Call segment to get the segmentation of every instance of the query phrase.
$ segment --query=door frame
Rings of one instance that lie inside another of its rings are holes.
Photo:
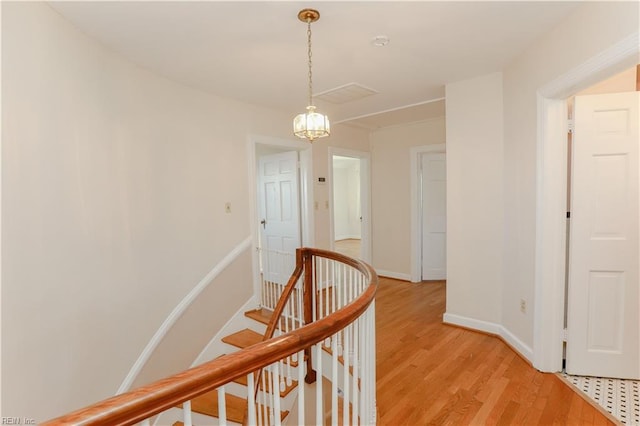
[[[371,154],[367,152],[334,147],[328,147],[328,159],[329,165],[328,169],[329,189],[329,214],[330,250],[335,250],[334,205],[333,199],[334,195],[333,186],[334,182],[333,175],[333,157],[336,156],[355,158],[360,160],[360,198],[362,219],[361,228],[361,258],[366,262],[371,263]]]
[[[533,334],[533,367],[545,372],[557,372],[562,370],[565,297],[564,293],[566,261],[565,257],[566,243],[567,141],[568,120],[567,115],[567,98],[597,82],[637,64],[640,51],[639,33],[636,32],[562,75],[537,89],[537,151],[536,223]]]
[[[442,153],[446,155],[446,143],[419,146],[410,148],[410,171],[411,183],[410,181],[411,237],[410,266],[410,276],[411,282],[421,282],[421,271],[422,249],[421,245],[422,239],[422,229],[421,220],[422,216],[421,201],[421,169],[420,165],[422,153]]]
[[[259,210],[257,198],[257,161],[256,144],[266,145],[298,151],[299,155],[299,193],[300,213],[301,243],[303,247],[313,247],[315,242],[314,237],[313,183],[312,154],[311,144],[299,140],[278,138],[254,134],[250,134],[247,139],[248,174],[249,184],[249,209],[250,229],[253,249],[252,254],[253,284],[253,294],[257,298],[260,293],[260,272],[257,248],[259,244],[259,231],[258,227],[259,217]]]

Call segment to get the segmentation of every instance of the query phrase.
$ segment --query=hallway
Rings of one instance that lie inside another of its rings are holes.
[[[361,239],[345,239],[341,240],[335,241],[334,246],[335,251],[357,259],[361,258]]]
[[[541,373],[533,368],[499,339],[488,335],[442,324],[442,315],[445,309],[445,281],[416,284],[381,277],[376,302],[377,355],[377,399],[380,425],[552,425],[609,425],[613,423],[553,374]]]

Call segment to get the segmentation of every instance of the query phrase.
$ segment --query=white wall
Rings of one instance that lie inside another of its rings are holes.
[[[494,73],[487,75],[446,85],[447,176],[447,314],[496,323],[500,323],[502,280],[503,208],[503,136],[502,73]]]
[[[536,170],[537,146],[537,90],[549,82],[577,67],[615,43],[637,32],[639,27],[639,4],[635,2],[588,2],[580,7],[553,30],[536,42],[504,70],[504,169],[505,207],[504,280],[502,314],[502,324],[527,345],[533,345],[533,331],[536,215],[536,182],[538,178]],[[520,299],[524,299],[528,306],[526,315],[519,310]],[[611,75],[594,76],[594,82]],[[618,73],[624,69],[612,70]],[[541,307],[543,316],[545,307]]]
[[[43,3],[2,2],[2,220],[2,342],[2,415],[34,417],[38,422],[114,394],[141,351],[172,309],[224,256],[249,236],[248,161],[247,134],[259,134],[290,138],[291,116],[215,97],[173,83],[130,64],[83,35]],[[217,297],[207,297],[207,310],[197,304],[180,319],[203,326],[190,329],[194,341],[205,342],[251,294],[250,257],[246,252],[231,270],[237,272],[211,283],[219,292]],[[202,347],[163,344],[143,376],[150,379],[188,367]],[[224,213],[224,202],[231,202],[232,213]]]
[[[410,151],[411,147],[445,143],[445,120],[444,116],[404,126],[382,128],[371,133],[372,171],[372,264],[376,269],[389,272],[395,276],[410,277],[411,242],[411,202]]]

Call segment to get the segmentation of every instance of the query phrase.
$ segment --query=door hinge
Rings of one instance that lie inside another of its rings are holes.
[[[568,133],[573,133],[574,131],[574,120],[572,119],[568,119],[567,125],[568,131]]]
[[[566,328],[565,327],[562,331],[562,340],[563,342],[567,342],[568,332]]]

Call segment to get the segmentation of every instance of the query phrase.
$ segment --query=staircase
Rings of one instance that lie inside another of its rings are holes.
[[[89,425],[136,424],[150,426],[154,417],[159,424],[190,425],[236,425],[325,424],[329,418],[332,424],[375,424],[375,294],[377,286],[377,276],[371,267],[357,260],[336,253],[318,249],[302,248],[296,251],[296,266],[288,282],[270,296],[276,303],[273,309],[257,309],[244,313],[248,327],[225,336],[217,353],[227,353],[212,360],[123,394],[112,397],[46,422],[47,426],[63,424]],[[312,385],[299,386],[303,381]]]
[[[245,312],[244,316],[252,320],[251,328],[246,328],[223,337],[222,342],[226,344],[230,353],[246,348],[262,341],[267,326],[273,315],[273,311],[265,308],[260,308]],[[247,409],[248,380],[246,375],[233,380],[234,385],[229,385],[225,395],[227,424],[236,424],[241,425],[246,421]],[[199,414],[197,424],[201,426],[218,424],[219,413],[218,392],[214,390],[194,398],[191,402],[191,412]],[[286,397],[297,387],[297,381],[291,379],[288,383],[283,380],[283,385],[279,390],[280,397],[293,404],[292,397],[288,401]],[[259,403],[257,410],[264,413],[271,410],[271,408]],[[281,422],[289,415],[289,410],[280,410]],[[259,392],[265,392],[266,385],[264,381],[260,381]],[[173,426],[181,426],[185,424],[181,421],[173,423]],[[297,366],[297,362],[291,362],[292,367]]]

